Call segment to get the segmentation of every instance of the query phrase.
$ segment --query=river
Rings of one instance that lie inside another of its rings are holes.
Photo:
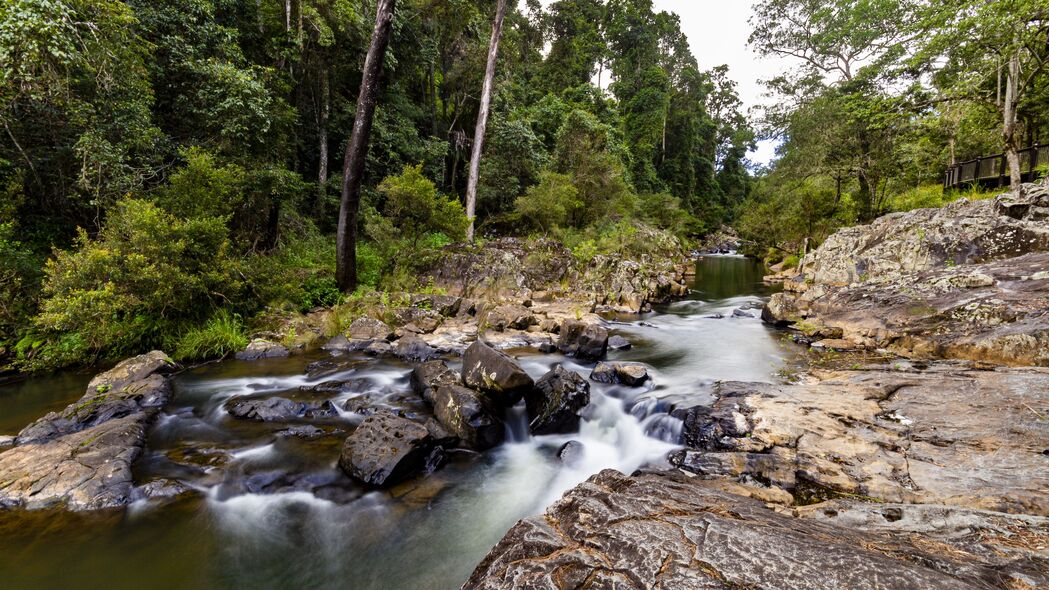
[[[715,380],[772,380],[797,351],[759,321],[759,305],[771,291],[761,283],[762,266],[743,257],[709,256],[699,260],[691,298],[660,307],[648,315],[612,319],[611,329],[634,343],[632,350],[610,353],[611,359],[642,361],[652,366],[653,386],[633,388],[592,383],[592,400],[577,435],[529,437],[522,408],[510,414],[510,442],[485,454],[459,453],[439,472],[385,492],[362,489],[335,467],[343,435],[309,440],[274,435],[280,425],[238,422],[226,416],[221,405],[233,396],[280,396],[318,399],[318,393],[299,390],[327,380],[353,378],[366,385],[358,391],[330,396],[337,404],[366,393],[394,406],[405,403],[410,366],[394,360],[345,357],[323,374],[307,375],[307,364],[327,358],[323,353],[254,362],[225,361],[186,372],[176,377],[174,402],[161,414],[136,469],[136,481],[157,477],[176,479],[202,492],[197,496],[160,506],[137,502],[125,511],[76,515],[61,511],[0,511],[0,579],[4,588],[62,589],[288,588],[457,589],[484,555],[519,518],[540,513],[566,490],[602,469],[613,468],[628,473],[644,465],[661,465],[680,432],[680,422],[666,414],[670,408],[708,402]],[[0,388],[0,433],[12,433],[48,410],[60,408],[81,396],[89,375],[67,374]],[[528,372],[537,378],[558,362],[587,376],[592,366],[559,356],[513,351]],[[557,450],[570,439],[583,443],[583,453],[570,466],[557,459]],[[347,413],[323,426],[350,430],[361,417]]]

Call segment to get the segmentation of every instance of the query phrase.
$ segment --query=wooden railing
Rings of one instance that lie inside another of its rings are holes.
[[[1000,187],[1009,185],[1009,173],[1005,154],[982,157],[956,164],[947,169],[944,184],[944,189],[957,189],[978,184],[987,187]],[[1025,182],[1035,181],[1039,165],[1049,165],[1049,146],[1040,146],[1036,145],[1019,151],[1021,175]]]

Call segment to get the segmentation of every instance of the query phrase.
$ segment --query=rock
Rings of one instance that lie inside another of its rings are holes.
[[[281,422],[306,419],[331,418],[339,415],[336,408],[330,401],[316,402],[305,402],[295,401],[280,397],[272,397],[263,399],[231,399],[225,405],[226,412],[234,418],[266,422]]]
[[[299,387],[299,391],[310,393],[324,394],[351,393],[361,393],[377,387],[370,379],[364,378],[352,378],[354,379],[334,380],[330,380],[311,385],[303,385]]]
[[[622,350],[628,350],[632,348],[632,345],[630,341],[623,337],[618,335],[609,336],[608,345],[608,349],[617,351]]]
[[[1049,439],[1049,424],[1037,409],[1049,406],[1049,371],[1036,369],[967,370],[952,363],[932,363],[924,369],[846,371],[822,374],[819,382],[791,385],[724,382],[715,387],[716,400],[709,412],[694,411],[691,425],[686,411],[683,431],[690,446],[745,455],[728,456],[734,475],[768,479],[769,471],[793,471],[798,487],[808,487],[807,495],[824,498],[842,494],[869,497],[885,502],[945,504],[996,511],[1049,515],[1049,472],[1043,452]],[[753,453],[772,455],[757,463]]]
[[[285,346],[263,339],[253,339],[244,350],[236,353],[234,357],[238,360],[252,361],[267,358],[277,358],[289,356],[289,351]]]
[[[324,430],[312,425],[295,425],[276,432],[277,436],[288,438],[293,437],[308,439],[318,438],[327,434]]]
[[[561,365],[557,365],[535,383],[535,387],[525,394],[526,409],[530,420],[529,431],[534,435],[571,433],[579,430],[580,411],[590,403],[590,389],[587,381],[574,372],[564,369]]]
[[[332,351],[346,351],[351,349],[352,347],[350,340],[344,335],[340,334],[327,341],[322,347],[323,350]],[[311,363],[313,366],[315,363]]]
[[[564,444],[558,449],[557,456],[561,462],[570,467],[576,467],[580,466],[585,454],[585,449],[584,444],[578,441],[572,440]]]
[[[6,449],[15,445],[16,441],[16,437],[12,435],[0,435],[0,450]]]
[[[394,335],[394,330],[382,321],[373,318],[365,317],[361,317],[354,320],[349,327],[347,331],[348,337],[353,340],[390,340]]]
[[[811,343],[811,347],[818,350],[841,352],[853,351],[860,348],[855,343],[842,339],[831,339],[829,338],[816,341]]]
[[[558,342],[558,349],[567,355],[586,360],[599,360],[605,357],[609,339],[607,330],[600,326],[572,320],[567,320],[562,325]]]
[[[423,340],[417,336],[406,336],[397,340],[393,346],[393,354],[400,358],[411,361],[426,361],[438,356],[438,352]]]
[[[519,401],[525,392],[533,388],[534,382],[515,360],[506,354],[491,347],[479,339],[464,351],[462,372],[463,382],[467,386],[480,391],[492,399],[497,406],[505,408],[511,407]]]
[[[366,354],[373,356],[385,356],[391,354],[393,351],[393,347],[387,340],[373,340],[363,349]]]
[[[472,390],[457,384],[439,385],[435,390],[433,405],[436,418],[451,434],[463,441],[467,446],[476,450],[485,450],[501,444],[505,439],[505,427],[496,410],[490,407],[483,396]]]
[[[399,326],[413,326],[418,333],[430,333],[437,329],[444,322],[444,317],[436,311],[414,307],[405,307],[394,310],[393,313],[395,324]]]
[[[493,296],[524,297],[530,292],[561,284],[575,268],[575,259],[563,244],[550,239],[527,240],[519,238],[500,238],[487,241],[480,246],[459,244],[446,247],[435,264],[423,273],[423,280],[432,278],[434,285],[461,296],[489,298]]]
[[[484,311],[480,320],[492,330],[501,331],[508,329],[524,330],[534,325],[538,325],[539,321],[532,310],[527,307],[519,305],[501,305]]]
[[[789,491],[794,489],[796,481],[794,463],[795,457],[791,449],[776,447],[767,453],[721,452],[711,452],[686,449],[672,453],[669,459],[672,465],[699,475],[715,477],[727,477],[738,480],[745,476]]]
[[[631,362],[599,362],[591,373],[590,379],[597,382],[613,384],[620,383],[630,386],[640,386],[650,379],[647,368],[644,364]]]
[[[424,401],[412,393],[404,392],[391,393],[375,392],[369,392],[347,399],[342,407],[345,411],[364,416],[368,416],[384,411],[423,423],[432,414]]]
[[[986,544],[970,542],[974,537],[937,529],[919,536],[903,530],[869,530],[832,524],[816,518],[797,518],[767,508],[764,502],[723,491],[719,484],[672,473],[626,476],[607,469],[569,492],[542,516],[527,518],[516,524],[479,564],[462,588],[469,590],[516,588],[584,588],[661,589],[742,588],[834,590],[880,590],[888,588],[921,588],[925,590],[949,590],[1045,586],[1049,577],[1033,549],[1006,550],[1003,536]],[[1013,521],[1018,530],[1039,530],[1045,519],[1034,523]]]
[[[41,443],[115,419],[146,411],[152,413],[167,403],[171,396],[171,386],[164,375],[174,369],[175,365],[163,352],[155,351],[120,362],[112,369],[98,375],[91,380],[83,397],[59,412],[52,412],[25,427],[18,435],[15,442],[20,445]]]
[[[556,352],[558,349],[556,345],[552,342],[547,341],[540,343],[538,347],[538,351],[545,354],[550,354]]]
[[[417,294],[412,296],[412,305],[420,308],[432,310],[445,317],[455,317],[459,312],[461,308],[463,300],[459,297],[448,295],[433,295]]]
[[[414,392],[430,404],[434,404],[434,394],[437,387],[444,385],[457,385],[461,383],[460,375],[448,367],[447,362],[435,360],[423,363],[415,367],[412,372],[410,378],[411,387]]]
[[[186,494],[193,493],[193,489],[176,480],[162,478],[150,481],[133,489],[131,495],[131,501],[148,500],[169,500]]]
[[[410,420],[396,416],[388,412],[378,412],[364,420],[344,442],[339,461],[339,467],[347,474],[365,483],[376,486],[388,486],[418,474],[427,468],[428,462],[434,458],[435,452],[440,450],[429,430],[424,426]]]
[[[48,437],[33,444],[24,444],[0,453],[0,507],[20,507],[36,509],[62,505],[71,510],[94,510],[125,505],[132,500],[132,475],[131,466],[142,450],[148,418],[145,412],[140,410],[120,417],[115,417],[97,424],[59,436]]]
[[[732,313],[732,317],[741,318],[752,318],[755,316],[749,312],[742,309],[734,309]]]

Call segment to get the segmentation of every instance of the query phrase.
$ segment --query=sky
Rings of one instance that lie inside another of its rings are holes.
[[[681,18],[681,26],[702,69],[709,69],[726,63],[729,67],[730,77],[737,82],[739,94],[746,110],[762,103],[764,90],[759,80],[771,78],[783,71],[790,65],[782,60],[763,59],[746,47],[750,31],[748,20],[756,0],[653,0],[655,10],[677,13]],[[771,142],[761,142],[756,151],[749,156],[754,163],[767,164],[774,156],[775,145]],[[554,0],[543,0],[544,7]]]

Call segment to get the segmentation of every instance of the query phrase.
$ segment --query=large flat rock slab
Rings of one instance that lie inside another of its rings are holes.
[[[943,504],[1049,516],[1049,369],[1020,369],[976,370],[959,363],[939,363],[919,370],[910,366],[826,373],[819,382],[794,385],[727,382],[716,387],[714,408],[686,419],[686,439],[697,449],[682,459],[682,465],[703,475],[753,478],[787,488],[814,488],[835,494],[851,494],[881,501]]]
[[[1034,588],[1049,583],[1049,576],[1038,561],[1037,544],[1049,538],[1048,520],[1033,517],[1003,521],[979,515],[967,514],[972,537],[984,536],[983,542],[959,539],[953,526],[942,533],[933,525],[924,527],[920,535],[908,528],[877,530],[862,525],[860,516],[852,517],[849,528],[826,521],[826,515],[799,517],[769,509],[761,502],[721,491],[705,482],[674,473],[627,476],[608,469],[570,491],[544,515],[520,521],[485,558],[462,588],[471,589],[529,588],[534,589],[604,588],[631,589],[734,589],[739,588],[832,590],[911,589]],[[994,537],[1009,527],[1024,531],[1031,546]]]

